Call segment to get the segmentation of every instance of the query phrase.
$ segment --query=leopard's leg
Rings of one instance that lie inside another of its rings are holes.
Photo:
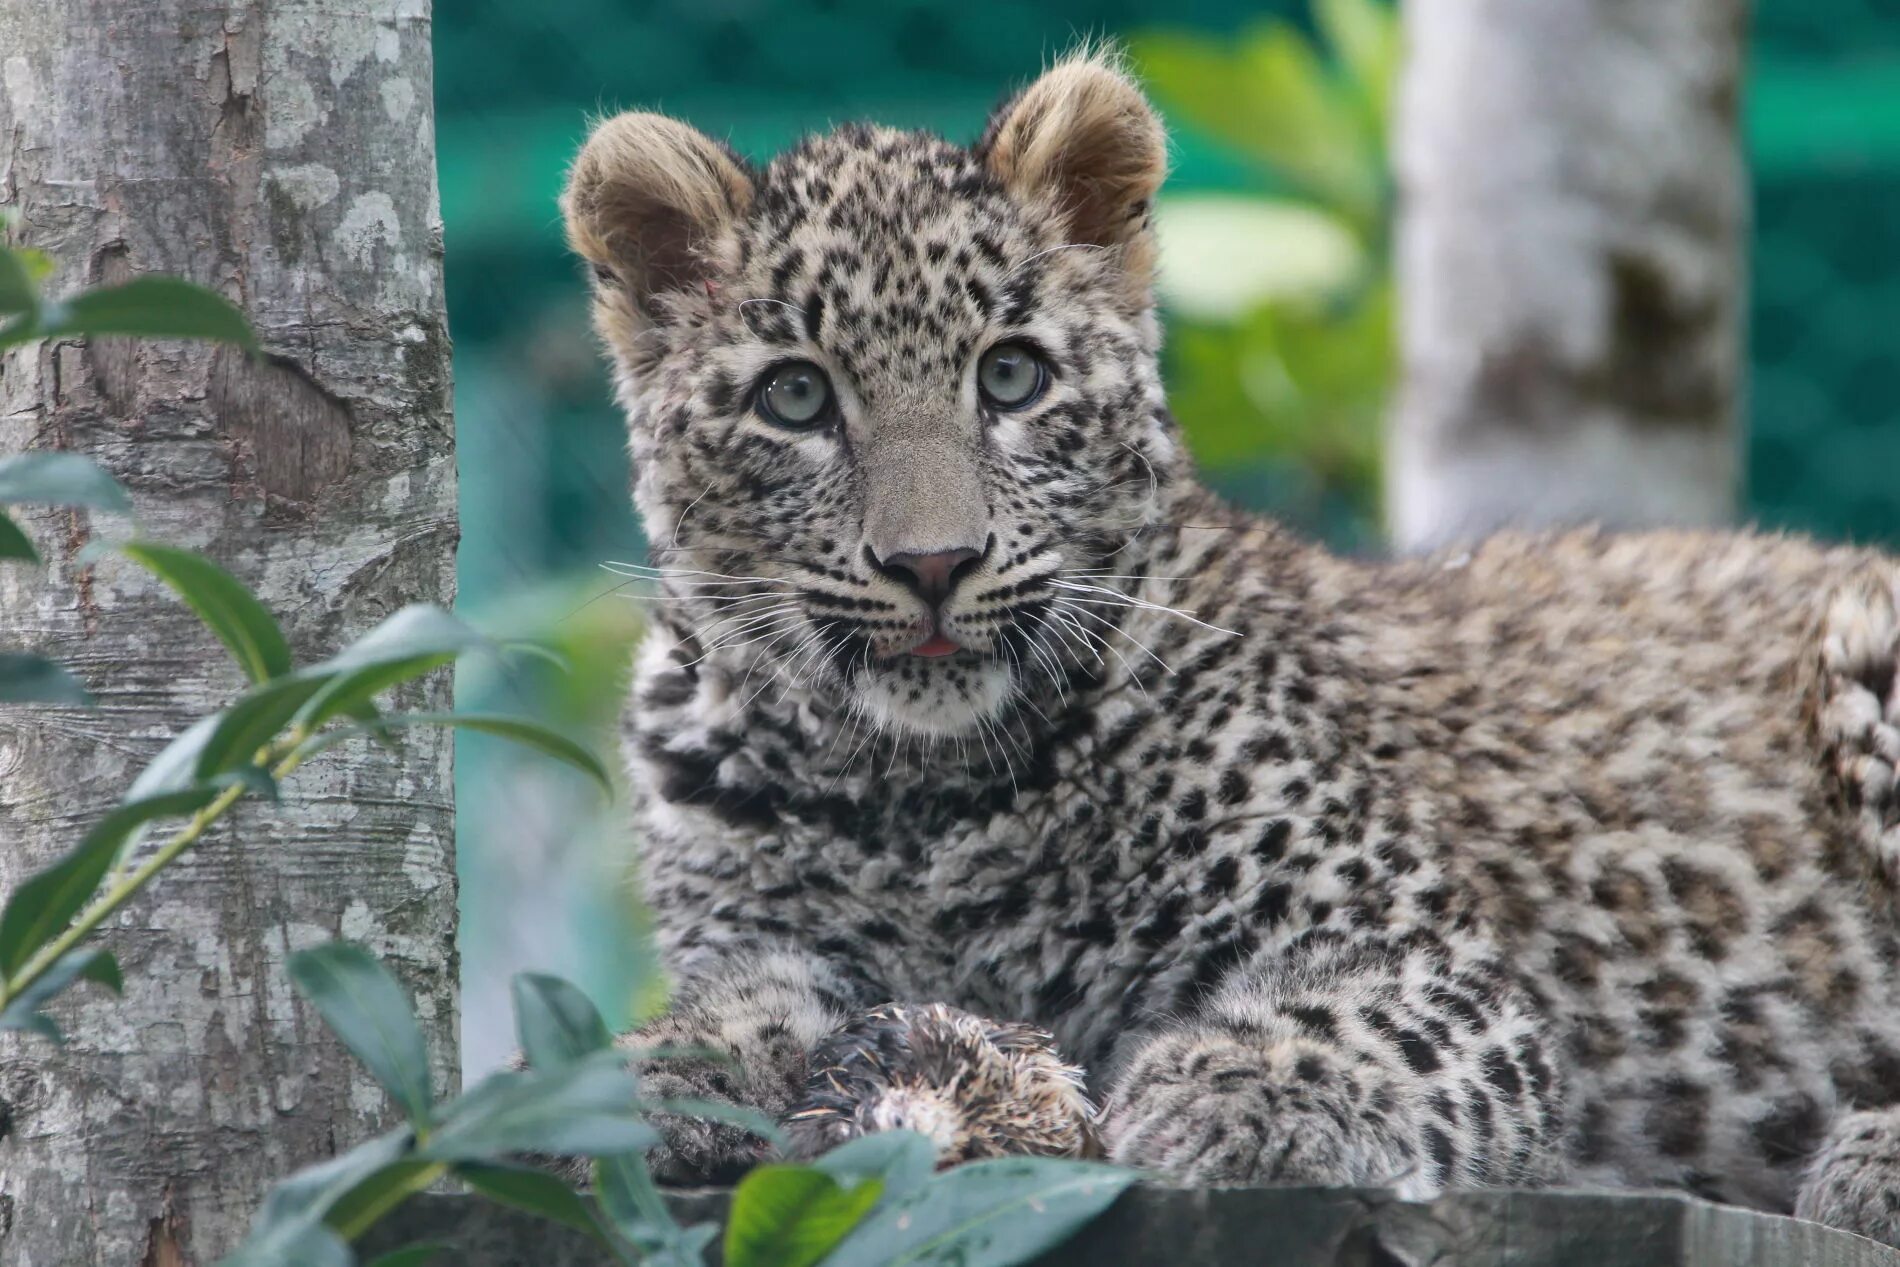
[[[1889,1245],[1900,1246],[1900,1105],[1845,1113],[1835,1121],[1813,1159],[1796,1197],[1795,1215],[1852,1232]]]
[[[1449,1186],[1538,1184],[1557,1178],[1565,1119],[1564,1089],[1547,1050],[1546,1025],[1499,958],[1463,937],[1457,950],[1422,932],[1349,941],[1306,935],[1273,955],[1236,968],[1188,1020],[1138,1041],[1112,1093],[1103,1132],[1112,1158],[1197,1184],[1391,1185],[1410,1198],[1426,1198]]]
[[[867,1002],[865,984],[818,956],[792,945],[734,947],[700,969],[677,989],[669,1012],[620,1039],[623,1046],[640,1049],[667,1048],[704,1053],[645,1057],[637,1065],[643,1098],[703,1100],[747,1106],[775,1119],[804,1091],[809,1051]],[[659,1115],[653,1120],[664,1141],[648,1156],[657,1176],[669,1184],[730,1181],[769,1152],[764,1142],[739,1126],[687,1116]]]

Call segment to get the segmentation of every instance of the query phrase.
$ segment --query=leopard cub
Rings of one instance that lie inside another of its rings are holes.
[[[1462,1185],[1663,1185],[1818,1218],[1900,1244],[1900,983],[1891,895],[1900,867],[1900,568],[1891,557],[1781,537],[1680,533],[1500,537],[1452,560],[1344,561],[1198,488],[1161,386],[1151,210],[1167,154],[1158,118],[1111,57],[1063,61],[1000,108],[974,145],[880,127],[844,126],[756,167],[680,121],[630,113],[600,123],[575,162],[563,204],[571,243],[593,268],[593,315],[614,366],[659,593],[626,720],[646,890],[677,985],[675,1008],[632,1041],[721,1048],[731,1061],[654,1064],[659,1089],[809,1114],[809,1054],[876,1007],[879,1029],[970,1012],[981,1034],[1038,1026],[1087,1069],[1107,1154],[1194,1183],[1383,1184],[1417,1197]],[[739,1130],[680,1120],[659,1157],[672,1178],[732,1173],[761,1154]],[[951,1051],[951,1043],[891,1041],[890,1051]]]

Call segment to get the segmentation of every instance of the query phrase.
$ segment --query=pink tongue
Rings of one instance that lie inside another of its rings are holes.
[[[941,634],[936,634],[926,641],[913,648],[910,654],[926,657],[940,657],[952,654],[959,650],[959,645]]]

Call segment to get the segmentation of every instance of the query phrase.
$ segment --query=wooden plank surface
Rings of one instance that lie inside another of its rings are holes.
[[[1680,1195],[1497,1191],[1458,1193],[1427,1204],[1404,1203],[1386,1192],[1370,1190],[1242,1189],[1184,1190],[1145,1186],[1128,1192],[1107,1214],[1042,1261],[1040,1267],[1138,1267],[1246,1264],[1279,1267],[1900,1267],[1900,1251],[1798,1220],[1724,1207]],[[460,1267],[609,1267],[609,1261],[577,1233],[469,1197],[429,1195],[415,1200],[381,1225],[363,1247],[372,1254],[422,1240],[442,1242]],[[677,1193],[671,1198],[678,1216],[689,1222],[722,1218],[726,1192]]]

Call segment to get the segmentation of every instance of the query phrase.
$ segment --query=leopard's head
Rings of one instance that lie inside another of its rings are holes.
[[[1154,111],[1112,58],[1097,53],[1064,60],[998,109],[980,140],[966,148],[927,134],[853,125],[809,139],[758,169],[686,124],[655,114],[627,113],[598,124],[574,164],[563,203],[570,241],[594,271],[594,319],[610,354],[632,434],[635,495],[669,599],[664,618],[715,661],[831,695],[889,729],[960,736],[1093,657],[1114,607],[1093,605],[1091,591],[1135,535],[1158,516],[1186,463],[1158,378],[1150,206],[1165,171],[1165,137]]]

